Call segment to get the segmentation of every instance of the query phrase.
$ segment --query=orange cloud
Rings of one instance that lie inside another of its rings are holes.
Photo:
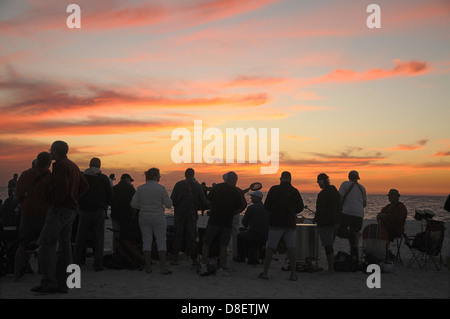
[[[78,0],[77,3],[81,9],[82,17],[81,21],[82,30],[106,30],[122,28],[151,26],[157,24],[164,25],[163,30],[167,31],[167,26],[171,29],[183,29],[235,16],[241,14],[257,10],[279,0],[253,0],[243,1],[229,0],[199,1],[188,3],[182,1],[175,4],[166,3],[154,4],[146,2],[136,5],[130,5],[125,2],[111,0],[105,1],[99,0],[94,2],[87,0]],[[46,30],[66,30],[65,20],[71,13],[66,13],[67,3],[56,0],[48,0],[43,3],[33,1],[24,13],[5,21],[0,22],[0,31],[4,33],[17,34],[26,34]]]
[[[221,107],[246,107],[259,106],[265,104],[269,98],[266,93],[240,94],[221,94],[212,92],[211,96],[194,97],[197,92],[191,92],[192,96],[168,97],[164,96],[170,94],[170,88],[166,88],[160,92],[156,91],[142,93],[142,90],[123,88],[104,88],[100,86],[87,83],[62,83],[54,81],[43,81],[18,75],[11,69],[8,76],[0,79],[0,89],[7,92],[6,99],[0,101],[3,113],[26,115],[65,113],[75,110],[85,109],[91,111],[98,108],[110,112],[113,107],[116,112],[121,109],[129,112],[130,105],[135,110],[140,110],[171,107],[175,108],[184,107],[192,108]]]
[[[428,139],[423,139],[418,141],[414,144],[401,144],[395,147],[389,148],[389,150],[396,151],[408,151],[422,149],[428,143]]]
[[[399,76],[414,76],[430,72],[430,68],[427,62],[415,61],[401,62],[403,61],[396,59],[398,60],[394,60],[395,66],[391,69],[386,70],[377,68],[359,72],[351,70],[341,69],[337,69],[326,75],[312,82],[315,83],[342,82],[351,82],[368,81]]]
[[[450,156],[450,151],[440,151],[436,152],[433,156],[434,157],[443,157]]]

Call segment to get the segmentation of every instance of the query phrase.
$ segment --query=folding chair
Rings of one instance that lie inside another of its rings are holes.
[[[401,247],[404,241],[404,234],[400,235],[402,236],[398,236],[393,239],[393,241],[388,244],[391,245],[391,244],[396,248],[395,259],[399,261],[401,265],[403,265],[400,252]],[[389,246],[388,249],[389,250]],[[389,251],[388,252],[389,255]]]
[[[437,270],[441,270],[444,264],[441,253],[445,232],[444,222],[432,220],[427,220],[426,224],[425,231],[417,234],[413,237],[405,236],[406,240],[405,244],[409,247],[412,257],[407,267],[410,268],[416,262],[421,270],[426,269],[429,263],[433,263]]]

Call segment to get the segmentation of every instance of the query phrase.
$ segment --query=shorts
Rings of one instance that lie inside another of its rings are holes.
[[[332,246],[334,243],[338,227],[338,225],[334,225],[330,226],[327,226],[318,228],[318,233],[323,247],[330,246]]]
[[[277,249],[280,239],[283,238],[288,249],[293,248],[295,248],[296,242],[296,230],[294,229],[269,228],[268,238],[267,243],[267,247],[268,247],[272,249]]]
[[[228,246],[229,242],[230,242],[232,230],[228,227],[213,225],[208,225],[205,231],[204,237],[203,238],[203,242],[210,247],[216,237],[219,236],[219,243],[221,247]]]

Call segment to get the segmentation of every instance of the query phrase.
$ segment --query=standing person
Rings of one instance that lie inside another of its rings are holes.
[[[263,199],[263,193],[259,191],[250,192],[250,196],[252,204],[247,209],[242,220],[242,224],[246,229],[238,233],[237,238],[237,247],[238,253],[236,261],[241,262],[245,262],[245,254],[249,252],[251,247],[256,247],[257,243],[266,243],[269,226],[269,214],[262,201]],[[248,254],[248,264],[256,264],[257,260],[252,259],[256,255],[250,256]]]
[[[79,215],[79,221],[73,257],[75,263],[80,265],[85,251],[85,245],[88,234],[92,231],[95,240],[93,249],[94,253],[94,270],[99,271],[103,270],[104,237],[105,221],[104,214],[108,207],[112,203],[113,195],[109,179],[101,170],[101,160],[98,158],[92,158],[89,165],[89,168],[85,170],[83,174],[89,185],[89,189],[85,194],[80,197],[79,204],[80,208]]]
[[[387,195],[390,203],[383,208],[380,213],[377,214],[377,221],[379,225],[384,227],[388,231],[389,237],[389,241],[393,241],[397,237],[402,237],[404,233],[406,220],[407,216],[407,209],[405,205],[400,201],[400,194],[398,190],[394,189],[390,189],[389,193]]]
[[[258,278],[263,279],[268,279],[268,273],[273,253],[277,248],[280,240],[283,238],[287,247],[288,257],[290,264],[290,280],[297,281],[296,270],[295,245],[296,241],[296,215],[304,210],[304,204],[301,196],[298,190],[291,184],[292,178],[290,172],[284,171],[281,175],[279,185],[272,186],[269,191],[264,205],[269,212],[269,229],[267,246],[263,273],[259,274]]]
[[[132,227],[131,227],[136,217],[136,210],[131,207],[131,201],[135,193],[135,189],[132,183],[135,180],[127,173],[121,175],[120,182],[113,187],[113,201],[111,205],[111,217],[113,232],[113,252],[116,252],[116,246],[120,239],[132,239],[133,235],[137,237],[134,231],[131,232]],[[131,240],[138,245],[140,240]]]
[[[345,238],[349,240],[350,252],[354,265],[357,266],[359,260],[358,251],[358,247],[359,233],[362,227],[364,215],[364,209],[367,204],[367,197],[365,187],[358,182],[360,178],[358,172],[353,170],[349,172],[348,176],[349,180],[342,183],[339,189],[339,192],[342,197],[342,217],[340,222],[340,226],[338,230],[337,236],[341,238]]]
[[[8,183],[8,197],[11,197],[13,195],[17,185],[18,178],[18,174],[16,173],[14,173],[13,177]]]
[[[204,275],[208,274],[207,263],[210,247],[218,236],[220,249],[219,258],[219,273],[223,275],[228,274],[225,272],[227,249],[231,238],[232,230],[233,216],[240,213],[245,208],[241,198],[242,194],[236,187],[238,177],[236,173],[231,171],[224,175],[224,182],[216,185],[210,190],[207,198],[211,210],[203,240],[202,257],[199,274]]]
[[[334,185],[330,185],[329,177],[326,174],[322,173],[317,176],[317,182],[321,190],[317,196],[316,207],[316,212],[314,220],[317,224],[318,233],[326,254],[328,269],[328,274],[334,274],[334,249],[333,247],[341,213],[341,198],[340,194]]]
[[[142,233],[143,251],[145,262],[145,270],[148,274],[152,272],[151,265],[151,253],[153,241],[153,235],[155,235],[156,242],[160,264],[160,274],[171,274],[172,272],[167,268],[166,261],[167,252],[166,239],[166,230],[167,226],[165,212],[165,208],[171,208],[172,202],[165,187],[159,184],[161,176],[158,168],[151,168],[145,173],[146,179],[146,183],[138,187],[132,199],[131,204],[132,208],[139,209],[139,225]]]
[[[39,254],[43,275],[43,277],[40,285],[31,289],[34,292],[54,293],[57,292],[68,293],[67,283],[66,285],[67,275],[66,270],[68,265],[72,263],[72,255],[71,238],[72,224],[79,208],[78,203],[78,198],[88,190],[89,185],[77,165],[67,158],[69,148],[66,142],[62,141],[55,141],[52,145],[50,151],[51,159],[55,161],[52,168],[51,192],[50,199],[51,206],[46,217],[45,223],[37,243],[40,247]],[[55,257],[54,247],[58,242],[58,252]]]
[[[22,207],[19,230],[19,244],[15,256],[15,262],[14,281],[18,282],[21,276],[22,267],[26,258],[26,249],[33,241],[37,240],[43,228],[48,210],[50,206],[47,199],[47,190],[50,185],[51,175],[49,168],[51,164],[50,152],[42,152],[38,154],[35,166],[21,173],[17,183],[16,194],[18,201]]]
[[[195,172],[191,167],[185,170],[185,179],[176,183],[171,194],[171,198],[174,208],[174,226],[175,230],[174,253],[174,258],[172,263],[177,266],[178,262],[178,255],[184,243],[186,254],[190,255],[196,242],[197,236],[197,230],[198,210],[203,210],[206,205],[206,199],[202,187],[195,179]]]
[[[113,173],[109,175],[109,180],[112,188],[114,185],[114,181],[116,180],[115,175],[114,173]]]

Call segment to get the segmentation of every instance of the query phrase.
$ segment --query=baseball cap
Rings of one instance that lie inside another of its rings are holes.
[[[254,191],[248,194],[251,196],[255,196],[258,197],[262,199],[263,197],[263,193],[260,191]]]
[[[353,170],[349,172],[348,177],[350,179],[360,179],[359,174],[357,171]]]
[[[390,189],[388,194],[386,195],[390,196],[388,195],[393,195],[400,196],[400,194],[398,190],[396,189]]]

